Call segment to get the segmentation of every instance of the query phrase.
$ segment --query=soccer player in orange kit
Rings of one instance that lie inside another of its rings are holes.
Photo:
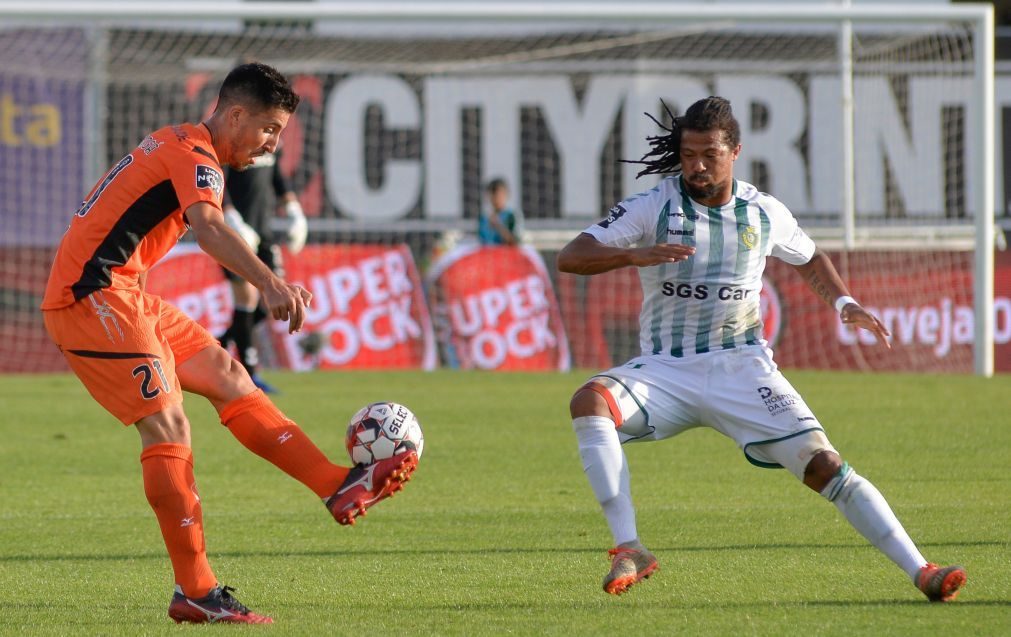
[[[201,507],[195,484],[189,422],[182,406],[182,390],[205,396],[217,411],[223,424],[245,446],[317,493],[339,524],[351,524],[372,505],[402,488],[417,466],[417,455],[411,450],[368,466],[336,466],[256,387],[243,367],[201,326],[174,307],[143,289],[146,273],[190,228],[202,250],[259,289],[268,312],[275,320],[287,320],[291,333],[301,329],[312,294],[277,277],[226,223],[222,214],[223,165],[239,171],[251,165],[256,157],[275,151],[280,135],[300,100],[277,70],[263,64],[249,63],[234,68],[222,83],[216,108],[203,123],[168,126],[149,135],[103,177],[77,211],[56,253],[42,306],[46,329],[93,397],[126,425],[133,424],[141,437],[141,462],[145,492],[156,515],[172,563],[176,584],[168,615],[177,622],[271,623],[271,618],[251,612],[231,595],[232,588],[219,585],[206,556]]]

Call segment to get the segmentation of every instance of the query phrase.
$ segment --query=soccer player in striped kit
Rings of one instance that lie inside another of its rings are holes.
[[[630,492],[628,464],[621,443],[665,439],[693,427],[708,426],[734,440],[751,463],[763,467],[783,467],[834,504],[857,531],[901,568],[931,601],[951,601],[967,578],[963,567],[927,563],[878,490],[840,457],[814,414],[778,369],[762,333],[759,297],[766,260],[770,255],[793,265],[819,298],[838,311],[843,322],[870,331],[887,347],[889,334],[880,321],[856,302],[827,256],[817,248],[782,202],[733,177],[734,163],[740,152],[740,129],[727,99],[712,96],[695,103],[667,129],[669,134],[649,138],[652,150],[643,157],[644,174],[670,174],[652,189],[626,199],[612,209],[608,218],[585,230],[558,254],[558,269],[564,272],[592,275],[631,265],[638,268],[644,296],[640,317],[641,355],[624,364],[594,376],[573,394],[570,411],[585,472],[614,537],[611,567],[602,584],[606,592],[618,595],[659,568],[656,559],[640,541]]]

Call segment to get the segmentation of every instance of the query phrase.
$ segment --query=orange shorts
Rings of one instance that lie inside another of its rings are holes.
[[[157,296],[135,289],[98,291],[65,308],[43,311],[45,327],[91,395],[107,410],[126,425],[182,402],[182,393],[175,367],[207,347],[217,344],[217,340],[205,329],[178,309]]]

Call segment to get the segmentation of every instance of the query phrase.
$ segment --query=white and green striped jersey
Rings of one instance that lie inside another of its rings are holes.
[[[732,200],[722,207],[709,208],[691,199],[685,191],[680,174],[665,178],[653,189],[628,198],[610,210],[610,217],[584,231],[606,245],[618,247],[646,246],[664,243],[694,246],[697,252],[685,261],[640,268],[639,275],[643,291],[643,303],[640,315],[640,339],[643,355],[682,357],[752,344],[763,344],[759,297],[766,260],[769,254],[797,266],[809,262],[816,247],[784,204],[750,184],[734,180]]]

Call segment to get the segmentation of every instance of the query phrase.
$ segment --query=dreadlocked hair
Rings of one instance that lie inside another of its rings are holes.
[[[640,160],[619,160],[625,163],[641,164],[646,167],[636,175],[636,179],[644,175],[676,173],[681,171],[680,154],[681,135],[683,130],[706,131],[716,129],[723,131],[725,140],[730,146],[735,147],[740,143],[740,127],[732,111],[730,102],[723,97],[711,96],[696,102],[689,107],[684,116],[676,117],[662,99],[661,103],[672,123],[670,127],[664,125],[649,113],[645,113],[653,122],[668,133],[646,138],[651,148]]]

